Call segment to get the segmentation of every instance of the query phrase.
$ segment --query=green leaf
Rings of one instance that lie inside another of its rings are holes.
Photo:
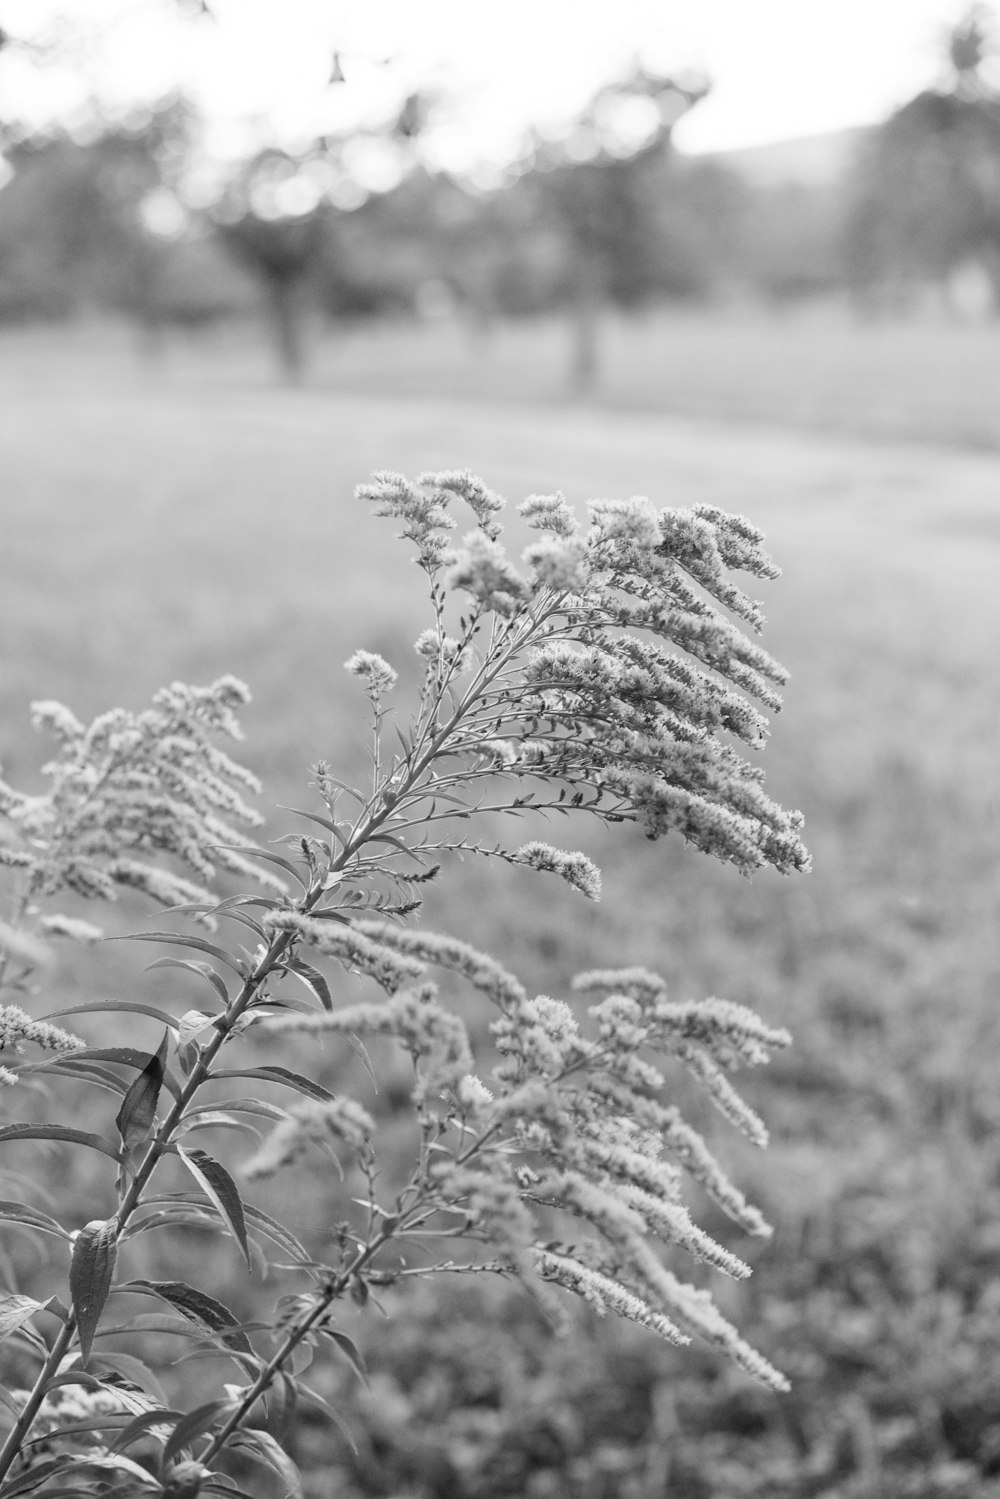
[[[198,961],[164,956],[147,966],[146,972],[158,969],[169,968],[182,969],[193,973],[209,982],[221,999],[223,1005],[228,1007],[229,997],[226,986],[222,978],[209,964]]]
[[[222,1109],[202,1112],[197,1118],[186,1117],[178,1132],[188,1134],[203,1129],[217,1128],[234,1130],[251,1135],[259,1142],[262,1138],[261,1132],[245,1120],[240,1119]]]
[[[80,1386],[86,1389],[97,1390],[102,1388],[101,1381],[78,1365],[73,1366],[54,1376],[48,1383],[47,1387],[48,1391],[65,1386]]]
[[[213,846],[238,852],[242,856],[256,859],[273,864],[292,876],[303,889],[308,889],[308,880],[302,879],[301,868],[296,867],[291,861],[273,852],[257,846],[251,846],[239,844],[218,844]]]
[[[101,1136],[63,1126],[47,1124],[39,1125],[18,1123],[0,1127],[0,1143],[16,1140],[45,1140],[84,1145],[108,1155],[112,1160],[119,1161],[119,1150],[113,1143]]]
[[[234,1182],[224,1167],[204,1151],[177,1146],[178,1153],[192,1175],[215,1206],[235,1238],[250,1270],[251,1264],[242,1200]]]
[[[201,1344],[206,1336],[204,1328],[196,1330],[195,1326],[167,1314],[147,1313],[130,1318],[127,1323],[115,1324],[102,1324],[98,1331],[96,1341],[105,1337],[122,1336],[134,1339],[138,1335],[148,1333],[179,1338],[193,1344]],[[120,1288],[112,1286],[112,1295]]]
[[[0,1220],[18,1223],[39,1231],[52,1234],[69,1240],[70,1234],[54,1219],[31,1206],[11,1201],[0,1201]]]
[[[246,976],[246,969],[233,956],[222,947],[195,936],[182,936],[174,932],[153,932],[132,934],[128,937],[107,939],[111,941],[140,941],[161,943],[178,946],[205,953],[231,969],[243,981]]]
[[[164,1463],[167,1463],[199,1436],[210,1430],[221,1414],[230,1415],[235,1407],[233,1402],[224,1400],[213,1400],[187,1413],[176,1425],[164,1449]]]
[[[325,828],[339,837],[338,826],[334,821],[316,812],[278,804],[280,810],[286,810],[293,814]]]
[[[300,979],[315,995],[325,1010],[332,1011],[333,1007],[332,996],[326,979],[319,971],[297,956],[285,965],[288,971]]]
[[[273,1122],[280,1122],[288,1119],[288,1112],[280,1106],[249,1097],[235,1097],[221,1100],[217,1103],[199,1105],[188,1110],[185,1116],[185,1122],[202,1115],[214,1115],[223,1110],[228,1113],[245,1113],[252,1116],[265,1118]]]
[[[300,1476],[295,1465],[275,1440],[266,1432],[254,1429],[244,1429],[236,1432],[229,1438],[227,1446],[242,1452],[248,1457],[262,1464],[278,1475],[287,1486],[283,1499],[304,1499]]]
[[[166,1395],[161,1385],[148,1367],[139,1359],[132,1355],[117,1351],[93,1351],[90,1363],[91,1369],[102,1378],[108,1373],[122,1376],[139,1390],[144,1391],[147,1397],[158,1405],[165,1405]]]
[[[249,929],[255,936],[259,942],[267,946],[269,942],[269,935],[259,923],[247,914],[244,910],[233,908],[228,908],[219,912],[220,915],[237,922]],[[252,904],[265,907],[269,910],[285,908],[283,903],[276,900],[256,900]]]
[[[344,1420],[326,1399],[318,1392],[299,1378],[297,1385],[299,1396],[313,1404],[325,1414],[343,1435],[351,1451],[357,1455],[358,1449],[357,1443],[350,1429]]]
[[[158,1480],[145,1469],[123,1455],[110,1455],[89,1453],[85,1454],[76,1453],[73,1466],[76,1471],[96,1470],[102,1472],[110,1470],[128,1473],[143,1485],[141,1492],[151,1491],[157,1493],[163,1492]],[[102,1485],[95,1493],[99,1494],[108,1492],[106,1485]],[[133,1489],[131,1493],[137,1496],[140,1491]],[[123,1492],[119,1489],[115,1489],[118,1494]]]
[[[156,1007],[138,1002],[113,1001],[73,1006],[52,1012],[42,1018],[47,1021],[76,1014],[96,1014],[116,1012],[134,1013],[144,1015],[172,1028],[176,1028],[177,1022],[166,1012]]]
[[[84,1079],[110,1092],[123,1096],[127,1088],[127,1082],[111,1069],[92,1062],[71,1062],[68,1057],[57,1062],[31,1063],[22,1066],[20,1070],[22,1075],[29,1073],[33,1074],[57,1076],[64,1079],[69,1074]]]
[[[149,1138],[155,1119],[157,1105],[165,1074],[165,1064],[170,1032],[166,1030],[157,1052],[149,1056],[144,1067],[128,1088],[115,1121],[121,1137],[124,1150],[128,1153],[140,1147]]]
[[[75,1455],[46,1460],[32,1466],[30,1470],[4,1482],[0,1487],[0,1499],[16,1499],[20,1496],[29,1494],[41,1487],[50,1479],[61,1473],[69,1472],[76,1464]],[[71,1490],[65,1489],[63,1493],[67,1496]]]
[[[406,856],[414,859],[421,864],[425,862],[416,851],[411,849],[397,837],[386,833],[372,834],[368,841],[388,844]]]
[[[367,1371],[363,1357],[353,1341],[345,1334],[326,1326],[322,1326],[317,1330],[332,1340],[348,1360],[364,1385],[370,1388]]]
[[[148,1433],[161,1442],[166,1439],[155,1428],[175,1425],[183,1416],[183,1412],[167,1408],[142,1412],[132,1419],[119,1433],[114,1442],[109,1445],[109,1452],[123,1451],[134,1442]]]
[[[82,1359],[87,1362],[93,1339],[110,1290],[117,1251],[117,1217],[104,1221],[95,1219],[79,1232],[73,1250],[69,1280],[72,1303],[76,1318]]]
[[[35,1316],[37,1312],[45,1309],[47,1303],[38,1301],[31,1297],[20,1295],[12,1295],[0,1298],[0,1342],[5,1340]]]
[[[166,1302],[190,1321],[219,1338],[227,1346],[237,1351],[255,1357],[253,1348],[239,1321],[229,1308],[213,1297],[182,1282],[169,1280],[165,1282],[136,1279],[121,1284],[115,1289],[119,1292],[136,1291],[152,1295]]]
[[[305,1265],[310,1265],[314,1262],[307,1249],[291,1232],[261,1209],[248,1203],[245,1207],[245,1212],[249,1221],[263,1235],[281,1247],[299,1263]]]
[[[267,1427],[278,1442],[286,1439],[295,1419],[297,1400],[296,1382],[285,1370],[277,1370],[275,1381],[266,1394],[267,1416]]]
[[[182,1048],[190,1045],[199,1033],[211,1024],[216,1017],[197,1010],[189,1010],[182,1016],[178,1030],[178,1047]]]
[[[248,1069],[230,1069],[213,1071],[210,1075],[213,1080],[228,1078],[257,1079],[279,1083],[313,1099],[326,1102],[334,1101],[335,1095],[310,1079],[283,1067],[269,1065]]]
[[[72,1052],[68,1052],[55,1059],[55,1065],[64,1066],[68,1064],[72,1066],[89,1061],[111,1063],[143,1071],[150,1062],[150,1054],[146,1051],[131,1047],[90,1047]],[[175,1097],[180,1095],[177,1082],[164,1067],[160,1081]],[[171,1022],[169,1030],[176,1029],[176,1022]]]

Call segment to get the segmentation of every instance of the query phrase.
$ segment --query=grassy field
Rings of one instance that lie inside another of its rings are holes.
[[[1000,449],[1000,324],[925,317],[914,321],[860,321],[836,306],[792,308],[771,316],[752,310],[671,312],[634,320],[608,318],[600,333],[598,379],[586,405],[744,423],[749,422],[992,451]],[[307,384],[315,392],[408,396],[560,406],[579,402],[568,381],[572,343],[568,324],[558,322],[498,324],[492,336],[479,336],[447,321],[437,325],[343,325],[313,337]],[[260,391],[273,385],[272,361],[264,340],[249,329],[167,339],[159,366],[161,377],[210,390]],[[134,379],[127,334],[83,327],[73,332],[5,334],[6,360],[17,365],[20,380],[44,389],[57,368],[68,379],[86,380],[97,359],[108,378],[128,384]]]
[[[260,368],[223,351],[201,366],[184,350],[157,372],[135,371],[118,345],[17,335],[1,342],[0,761],[14,784],[34,783],[44,751],[26,727],[30,698],[60,697],[84,715],[119,701],[140,706],[162,681],[239,674],[254,688],[246,758],[265,778],[270,802],[300,801],[308,764],[322,755],[349,769],[363,752],[363,704],[340,665],[357,645],[379,650],[404,671],[422,619],[420,579],[400,545],[352,499],[352,486],[375,468],[471,467],[512,499],[561,487],[572,501],[645,492],[666,505],[706,501],[744,512],[763,527],[786,576],[767,590],[768,644],[794,674],[767,756],[773,794],[805,811],[816,872],[806,879],[746,881],[677,845],[579,834],[605,870],[605,902],[581,912],[572,893],[465,865],[437,900],[431,919],[502,955],[528,982],[554,993],[580,967],[639,961],[668,975],[679,998],[713,992],[753,1005],[796,1032],[797,1048],[756,1086],[776,1142],[763,1158],[720,1142],[779,1226],[751,1287],[731,1308],[796,1382],[786,1403],[747,1397],[708,1359],[656,1364],[651,1379],[676,1383],[684,1412],[672,1487],[523,1487],[523,1492],[733,1497],[1000,1494],[1000,1422],[993,1397],[1000,1368],[1000,1305],[990,1289],[1000,1265],[1000,1112],[996,1084],[1000,926],[997,640],[1000,629],[998,471],[993,456],[960,448],[1000,443],[994,330],[876,330],[864,359],[852,329],[812,352],[800,326],[758,330],[682,325],[671,353],[651,354],[653,333],[615,331],[604,403],[574,404],[557,394],[558,346],[545,334],[546,364],[512,339],[462,381],[462,350],[439,343],[422,370],[411,336],[345,340],[303,391],[272,389]],[[115,954],[112,986],[135,990],[138,962]],[[412,1475],[396,1487],[343,1492],[434,1493]]]

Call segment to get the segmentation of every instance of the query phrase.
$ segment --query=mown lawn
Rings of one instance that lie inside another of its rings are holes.
[[[745,1399],[709,1357],[655,1363],[646,1380],[675,1386],[683,1411],[674,1486],[627,1488],[573,1487],[565,1462],[543,1494],[871,1495],[993,1494],[1000,1465],[1000,1421],[992,1398],[1000,1356],[1000,1307],[988,1289],[1000,1266],[996,1067],[1000,965],[996,647],[1000,624],[997,461],[988,455],[924,445],[928,436],[995,444],[1000,425],[982,385],[958,386],[950,360],[964,337],[985,380],[995,354],[991,330],[944,330],[940,369],[903,387],[894,407],[849,380],[846,334],[826,361],[853,402],[849,420],[825,405],[823,380],[808,383],[796,330],[775,329],[772,364],[753,376],[750,343],[710,328],[697,360],[685,344],[660,384],[640,330],[632,350],[643,381],[609,375],[609,406],[514,399],[517,380],[469,382],[460,397],[434,362],[421,380],[410,342],[348,341],[306,390],[276,390],[232,353],[199,366],[187,352],[157,372],[131,370],[121,351],[16,336],[0,344],[0,762],[11,781],[35,783],[44,750],[25,725],[31,697],[61,697],[83,715],[119,701],[138,707],[162,681],[237,673],[254,688],[245,759],[265,777],[270,802],[301,801],[311,761],[358,766],[366,738],[361,698],[340,664],[359,644],[382,651],[405,673],[411,641],[423,624],[419,576],[390,532],[352,500],[352,486],[375,468],[472,467],[512,499],[561,487],[572,500],[646,492],[665,505],[707,501],[743,511],[764,527],[786,576],[767,590],[768,643],[794,674],[767,756],[773,793],[805,810],[816,872],[806,879],[746,881],[677,845],[556,828],[549,836],[596,853],[605,870],[605,901],[596,909],[532,877],[465,864],[443,885],[429,919],[495,951],[538,988],[555,993],[579,967],[639,962],[666,973],[680,996],[714,992],[752,1005],[796,1031],[797,1049],[753,1089],[776,1131],[772,1152],[759,1158],[721,1142],[779,1226],[750,1292],[737,1291],[731,1309],[797,1382],[788,1402],[749,1400],[726,1425],[717,1402]],[[787,431],[812,411],[816,424],[920,439],[920,445]],[[115,949],[111,987],[137,991],[141,962]],[[105,956],[83,968],[83,984],[108,986]],[[55,975],[63,996],[81,979],[75,957]],[[551,360],[519,389],[533,396],[557,366]],[[418,1495],[435,1491],[412,1474],[392,1480]],[[782,412],[794,369],[802,399]],[[892,367],[907,367],[901,330]],[[726,421],[767,416],[767,428]]]

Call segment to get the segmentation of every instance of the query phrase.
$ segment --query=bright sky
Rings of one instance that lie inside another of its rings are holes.
[[[0,24],[16,37],[29,38],[55,23],[61,36],[79,33],[87,55],[71,68],[48,63],[40,74],[9,50],[0,55],[1,95],[37,116],[74,108],[94,88],[115,99],[156,98],[182,82],[214,118],[218,149],[238,151],[250,119],[258,134],[288,141],[334,128],[349,116],[390,108],[400,86],[432,80],[453,94],[453,127],[441,136],[443,164],[461,167],[472,157],[503,158],[527,123],[555,125],[636,54],[654,68],[705,70],[713,80],[712,94],[677,127],[677,144],[687,151],[711,151],[785,139],[873,121],[941,74],[942,33],[967,8],[962,0],[504,0],[500,5],[478,0],[210,0],[216,20],[181,21],[166,0],[0,0]],[[346,84],[328,87],[333,50],[342,52]]]

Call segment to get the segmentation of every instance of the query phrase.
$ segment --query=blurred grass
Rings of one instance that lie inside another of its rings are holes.
[[[995,451],[1000,445],[1000,323],[968,322],[931,315],[909,321],[858,319],[836,304],[787,308],[771,314],[753,309],[675,311],[605,319],[599,330],[599,375],[587,405],[738,422],[754,422],[894,440],[927,442]],[[313,333],[307,384],[316,391],[566,406],[578,402],[568,383],[572,341],[568,322],[540,320],[496,324],[492,333],[455,323],[342,325]],[[68,331],[5,333],[6,360],[17,364],[20,382],[44,389],[58,370],[69,379],[87,379],[97,363],[106,378],[129,384],[134,378],[128,333],[83,325]],[[263,390],[273,385],[273,363],[265,340],[250,328],[167,338],[160,368],[169,377],[208,389]]]
[[[204,681],[231,670],[252,684],[246,760],[265,777],[269,802],[302,802],[307,765],[319,757],[356,767],[366,738],[362,698],[340,665],[358,644],[379,650],[404,669],[422,619],[420,578],[391,532],[352,501],[352,486],[375,468],[472,467],[511,498],[562,487],[571,499],[648,492],[658,504],[718,503],[761,523],[786,576],[767,590],[768,644],[794,674],[767,756],[772,793],[805,810],[816,873],[791,883],[764,875],[750,885],[677,844],[554,827],[551,839],[593,852],[605,868],[605,901],[595,909],[562,888],[467,863],[443,882],[427,918],[493,950],[537,987],[556,992],[579,967],[640,962],[666,973],[679,997],[717,991],[793,1028],[797,1045],[753,1090],[776,1132],[773,1151],[755,1160],[706,1122],[778,1225],[751,1292],[731,1297],[732,1311],[797,1381],[785,1414],[761,1417],[792,1451],[790,1489],[769,1477],[768,1495],[804,1493],[803,1465],[861,1399],[870,1426],[913,1409],[946,1433],[947,1400],[964,1391],[981,1418],[955,1460],[973,1464],[953,1493],[984,1493],[1000,1428],[972,1387],[1000,1369],[1000,1312],[985,1290],[1000,1268],[996,989],[1000,972],[996,647],[1000,623],[997,461],[986,454],[923,445],[929,436],[995,444],[1000,421],[984,375],[1000,352],[992,330],[874,330],[865,357],[853,329],[806,361],[807,342],[795,324],[774,325],[768,340],[708,324],[695,359],[696,326],[683,325],[675,363],[649,359],[651,333],[634,330],[634,356],[609,371],[607,407],[541,399],[556,368],[551,332],[525,333],[519,361],[470,376],[457,396],[444,354],[421,372],[410,333],[347,339],[307,390],[276,390],[239,349],[179,353],[157,371],[135,369],[118,341],[17,334],[0,341],[3,548],[0,557],[0,761],[15,784],[33,783],[45,751],[26,728],[29,699],[57,696],[85,715],[119,701],[139,707],[165,679]],[[131,953],[64,961],[56,986],[101,985],[102,996],[153,988]],[[915,439],[876,444],[792,430],[812,412],[816,424]],[[869,1464],[851,1494],[897,1493]],[[525,352],[536,335],[551,361],[526,373]],[[844,399],[830,402],[827,377],[836,368]],[[905,357],[937,340],[936,362]],[[730,424],[731,417],[766,417],[770,426]]]

